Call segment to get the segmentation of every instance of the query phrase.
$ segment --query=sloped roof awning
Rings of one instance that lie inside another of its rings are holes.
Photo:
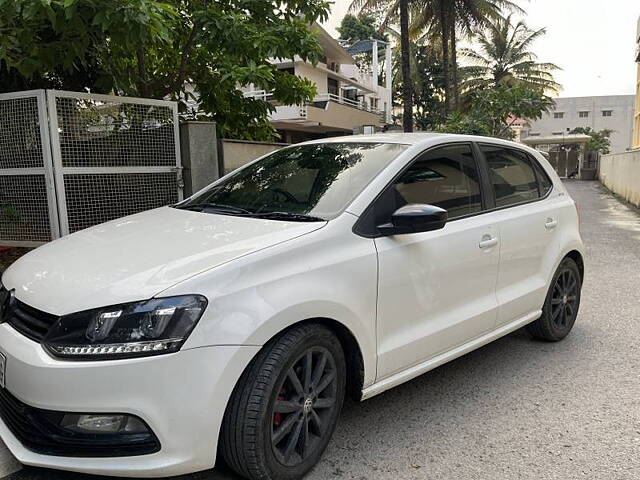
[[[366,40],[361,40],[352,45],[351,47],[347,48],[347,52],[351,55],[358,55],[356,54],[371,52],[373,49],[374,39],[368,39]],[[386,47],[387,43],[381,40],[377,40],[379,51]]]

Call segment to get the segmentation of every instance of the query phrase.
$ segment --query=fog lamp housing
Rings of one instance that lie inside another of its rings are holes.
[[[60,422],[60,426],[66,430],[74,431],[78,433],[104,435],[125,434],[151,434],[149,428],[138,418],[134,416],[123,414],[65,414]]]

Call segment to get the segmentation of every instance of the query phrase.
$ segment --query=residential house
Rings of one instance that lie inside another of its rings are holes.
[[[369,42],[373,54],[372,68],[368,71],[357,66],[353,56],[318,24],[314,24],[310,27],[318,33],[318,38],[323,50],[323,59],[315,66],[298,58],[290,60],[273,60],[279,69],[313,81],[317,88],[317,94],[312,101],[303,105],[283,105],[273,101],[271,92],[253,89],[251,85],[244,88],[245,95],[274,102],[275,110],[270,116],[270,121],[281,136],[281,141],[288,143],[295,143],[311,139],[376,131],[391,123],[391,46],[384,42],[376,41]],[[385,84],[380,86],[380,77],[378,57],[384,50]]]

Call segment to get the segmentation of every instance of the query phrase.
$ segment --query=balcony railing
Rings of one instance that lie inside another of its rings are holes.
[[[318,103],[327,102],[334,102],[364,111],[376,114],[383,114],[383,111],[373,108],[365,102],[353,100],[342,96],[329,93],[317,94],[312,101],[306,104],[313,106]],[[245,92],[243,96],[259,99],[265,101],[271,101],[273,98],[273,92],[262,90],[257,90],[255,91]]]

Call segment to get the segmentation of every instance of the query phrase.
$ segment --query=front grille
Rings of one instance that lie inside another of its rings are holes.
[[[24,447],[33,452],[46,455],[69,457],[123,457],[143,455],[154,453],[160,450],[160,444],[156,436],[152,433],[123,435],[119,434],[83,434],[65,429],[59,426],[65,413],[38,409],[25,404],[16,398],[7,389],[0,389],[0,416],[7,427]]]
[[[43,340],[51,327],[58,321],[59,317],[39,310],[29,306],[14,298],[10,304],[4,307],[4,314],[0,321],[6,323],[25,336],[39,343]],[[0,298],[4,298],[7,290],[0,286]]]

